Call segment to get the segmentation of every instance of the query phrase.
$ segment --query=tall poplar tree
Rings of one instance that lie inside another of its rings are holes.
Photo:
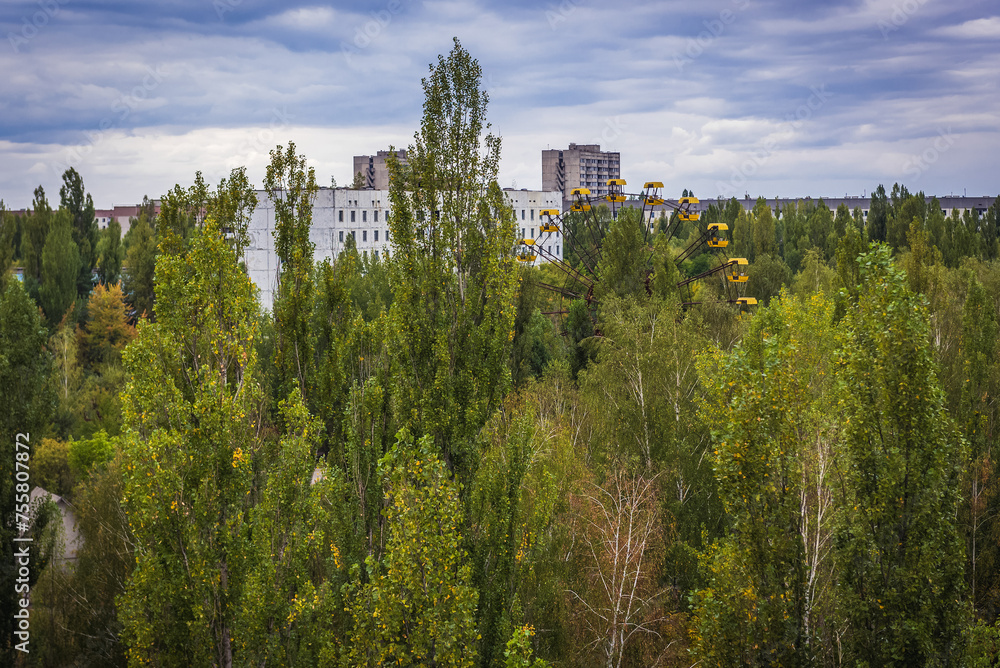
[[[488,94],[480,88],[482,69],[456,39],[448,58],[441,57],[422,83],[425,95],[423,121],[408,152],[409,167],[405,171],[396,159],[390,158],[392,213],[389,218],[392,242],[390,277],[394,297],[390,313],[390,335],[398,420],[416,434],[430,435],[449,469],[466,479],[476,460],[472,442],[511,384],[507,363],[513,330],[516,277],[513,248],[515,233],[514,215],[497,181],[501,138],[483,132],[490,128],[485,119]]]
[[[41,258],[46,238],[48,234],[52,211],[42,186],[38,186],[34,191],[31,212],[24,217],[21,244],[21,254],[25,272],[25,278],[40,282],[41,276]]]
[[[286,394],[296,386],[304,396],[308,390],[307,380],[313,360],[309,324],[315,291],[313,281],[313,256],[315,245],[310,239],[313,202],[318,191],[314,168],[306,166],[305,156],[295,154],[295,144],[290,142],[286,148],[279,146],[270,153],[271,161],[267,168],[264,186],[274,208],[274,226],[275,252],[278,258],[278,288],[273,310],[278,337],[276,363],[280,377],[279,394]]]
[[[80,252],[80,264],[76,282],[78,296],[86,297],[92,289],[92,272],[96,265],[98,257],[97,250],[99,235],[92,198],[85,190],[82,178],[75,168],[69,167],[62,176],[63,184],[60,189],[60,208],[68,211],[72,219],[72,237]]]
[[[236,622],[249,563],[248,519],[255,476],[253,460],[260,443],[262,396],[255,343],[257,306],[253,286],[241,266],[226,229],[244,241],[247,231],[234,223],[246,216],[221,221],[210,214],[186,250],[168,238],[157,264],[157,323],[142,323],[138,337],[127,349],[124,362],[130,378],[123,394],[124,434],[124,502],[136,540],[136,565],[119,609],[133,664],[232,666],[241,638]]]
[[[97,260],[98,282],[106,286],[119,282],[124,256],[121,235],[121,226],[116,217],[112,217],[107,227],[101,232],[97,246]]]
[[[843,510],[836,535],[840,591],[849,629],[845,641],[845,659],[853,664],[879,666],[958,665],[962,628],[966,620],[963,574],[964,552],[956,521],[965,446],[945,408],[943,391],[938,383],[935,360],[929,342],[927,313],[922,298],[907,289],[905,273],[893,266],[888,246],[878,245],[859,258],[861,289],[845,315],[839,375],[843,382],[844,432],[844,458],[838,472],[844,484],[840,506]]]
[[[889,201],[884,186],[880,184],[872,194],[867,222],[868,236],[869,241],[878,242],[886,241],[888,233],[889,218],[890,212]]]
[[[153,318],[154,314],[155,291],[154,286],[154,276],[157,253],[157,239],[150,220],[143,212],[125,237],[127,242],[123,267],[123,288],[133,309],[133,317],[137,319],[142,317]]]
[[[68,213],[61,209],[53,218],[52,224],[46,239],[42,255],[42,281],[39,293],[41,304],[46,315],[51,324],[58,324],[77,296],[77,281],[80,264],[80,253],[72,237],[71,222]]]

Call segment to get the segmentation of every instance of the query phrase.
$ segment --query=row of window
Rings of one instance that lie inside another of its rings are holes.
[[[343,223],[345,219],[343,209],[338,212],[338,221]],[[367,210],[362,210],[361,213],[362,217],[360,222],[367,222]],[[356,222],[356,211],[352,210],[350,213],[350,222]],[[373,222],[379,222],[379,211],[375,210],[373,213]]]
[[[361,242],[368,242],[368,230],[361,230]],[[373,230],[373,242],[379,242],[380,238],[379,234],[380,230]],[[339,233],[339,242],[343,243],[345,239],[345,231],[341,230]],[[353,230],[346,232],[357,240],[356,231]],[[389,230],[385,230],[384,241],[389,242]]]

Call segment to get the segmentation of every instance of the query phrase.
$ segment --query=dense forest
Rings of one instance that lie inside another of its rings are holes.
[[[0,377],[3,462],[15,461],[15,434],[31,433],[31,482],[67,499],[82,539],[72,565],[61,559],[59,511],[49,502],[33,507],[30,654],[14,651],[14,601],[3,596],[3,665],[44,666],[858,666],[995,666],[1000,659],[1000,478],[991,454],[998,425],[999,199],[985,214],[951,212],[900,185],[876,189],[868,215],[808,200],[774,213],[761,201],[748,213],[735,199],[692,220],[661,219],[650,236],[635,210],[595,212],[607,225],[595,267],[566,254],[596,285],[588,302],[545,289],[566,281],[552,266],[517,263],[514,215],[497,183],[500,139],[490,133],[479,65],[457,42],[424,79],[424,116],[404,166],[390,160],[392,254],[384,259],[348,248],[335,259],[316,262],[309,234],[317,178],[293,143],[273,149],[262,188],[273,200],[280,279],[272,311],[263,311],[241,262],[257,197],[242,168],[212,187],[199,176],[165,194],[157,216],[149,204],[123,237],[117,222],[98,232],[81,175],[69,169],[55,210],[40,186],[27,216],[0,212]],[[726,302],[722,279],[677,285],[720,262],[707,247],[678,264],[676,257],[715,222],[729,226],[729,255],[748,258],[750,310]],[[1,480],[3,588],[13,590],[14,477]]]

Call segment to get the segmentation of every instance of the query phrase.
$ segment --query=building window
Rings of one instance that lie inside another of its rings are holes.
[[[526,238],[526,228],[522,228],[521,232],[521,236],[522,238]]]
[[[342,242],[344,241],[344,231],[341,230],[339,233],[339,241]]]
[[[379,222],[379,213],[376,209],[373,214],[374,216],[373,221],[375,222]]]
[[[367,242],[367,230],[363,230],[365,231],[362,231],[362,240],[363,242]]]
[[[533,226],[531,229],[530,227],[531,234],[531,238],[535,238],[535,229]]]
[[[560,252],[560,248],[557,244],[556,249],[556,255],[559,256]]]
[[[356,212],[352,210],[350,216],[350,220],[352,223],[356,221]]]
[[[530,219],[533,221],[535,218],[535,213],[533,209],[530,212]]]
[[[367,222],[367,211],[362,211],[362,222]]]
[[[356,233],[353,229],[350,233],[352,237],[352,238],[356,240]]]
[[[377,242],[379,241],[379,232],[376,228],[376,230],[374,230],[374,241]]]
[[[386,230],[385,233],[385,241],[388,242],[389,240],[389,230]]]
[[[337,213],[339,213],[339,222],[343,222],[344,220],[344,214],[343,210],[341,210]]]
[[[522,220],[525,220],[525,210],[522,210],[521,213]]]

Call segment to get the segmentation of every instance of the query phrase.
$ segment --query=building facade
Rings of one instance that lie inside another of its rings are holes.
[[[607,180],[621,178],[620,153],[601,151],[598,144],[580,144],[570,143],[568,149],[551,149],[542,151],[542,191],[560,191],[562,195],[563,208],[567,209],[572,202],[571,190],[579,187],[588,188],[593,195],[603,196],[608,194]]]
[[[379,190],[389,190],[389,176],[387,164],[387,159],[394,153],[390,151],[378,151],[375,156],[369,155],[354,156],[352,178],[360,172],[365,180],[365,188]],[[407,161],[406,150],[399,150],[394,152],[400,162],[405,165]]]
[[[390,210],[388,189],[361,190],[320,188],[313,205],[310,239],[315,246],[315,262],[336,258],[345,247],[349,236],[353,239],[359,253],[386,257],[392,252],[388,217]],[[248,274],[259,290],[262,307],[270,311],[277,287],[279,264],[274,248],[274,234],[275,216],[274,207],[265,190],[257,190],[258,204],[251,217],[249,225],[249,244],[245,254],[245,262]],[[542,209],[559,209],[561,201],[561,193],[521,190],[504,190],[513,209],[521,238],[540,238],[552,255],[562,258],[562,234],[554,233],[542,236],[539,231]]]

